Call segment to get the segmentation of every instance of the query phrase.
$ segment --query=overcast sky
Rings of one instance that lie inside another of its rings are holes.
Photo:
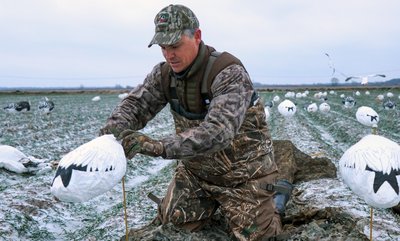
[[[193,10],[199,19],[204,42],[220,51],[228,51],[240,58],[245,65],[254,82],[269,84],[293,84],[330,83],[333,76],[344,82],[344,76],[362,75],[378,73],[387,75],[385,79],[376,77],[369,81],[383,81],[400,77],[400,0],[341,0],[329,1],[307,0],[261,0],[257,1],[229,0],[221,0],[183,1],[173,2],[158,0],[143,1],[127,0],[0,0],[0,87],[86,87],[123,85],[135,86],[143,81],[154,65],[163,60],[159,46],[147,47],[154,33],[153,19],[157,12],[170,3],[184,4]],[[332,76],[329,60],[325,53],[329,54],[338,71]]]

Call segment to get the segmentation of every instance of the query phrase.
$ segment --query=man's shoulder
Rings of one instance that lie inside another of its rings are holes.
[[[244,71],[245,71],[244,65],[242,63],[239,59],[230,53],[228,52],[216,52],[216,51],[211,53],[211,58],[215,58],[213,61],[212,67],[210,68],[208,76],[208,79],[214,79],[217,75],[223,71],[231,71],[229,67],[235,68],[235,66],[237,67],[241,66]],[[214,52],[214,57],[213,55]]]

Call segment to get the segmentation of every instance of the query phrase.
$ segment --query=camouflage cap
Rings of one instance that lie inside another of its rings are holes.
[[[148,47],[150,47],[154,44],[158,44],[171,45],[177,43],[181,38],[183,31],[187,29],[195,29],[199,28],[199,22],[197,18],[193,12],[188,8],[182,5],[173,5],[171,4],[160,11],[156,16],[154,20],[155,26],[155,34]]]

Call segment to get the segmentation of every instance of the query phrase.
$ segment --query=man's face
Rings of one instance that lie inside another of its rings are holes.
[[[193,62],[196,57],[198,53],[199,47],[201,40],[201,32],[198,28],[195,33],[193,39],[183,34],[180,41],[173,45],[160,45],[163,55],[165,59],[169,64],[174,72],[178,73],[184,70]]]

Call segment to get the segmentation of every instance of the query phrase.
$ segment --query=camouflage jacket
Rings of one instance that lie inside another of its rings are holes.
[[[252,95],[254,91],[249,75],[242,66],[234,64],[222,70],[215,78],[211,85],[212,99],[204,120],[189,120],[170,109],[175,120],[176,134],[165,138],[161,140],[165,148],[166,158],[171,159],[180,159],[188,170],[198,177],[217,185],[233,186],[253,178],[261,177],[277,170],[273,159],[272,144],[265,116],[264,108],[260,100],[249,108]],[[141,85],[137,86],[115,109],[109,119],[131,129],[137,130],[141,129],[168,103],[161,82],[161,63],[156,65]]]

